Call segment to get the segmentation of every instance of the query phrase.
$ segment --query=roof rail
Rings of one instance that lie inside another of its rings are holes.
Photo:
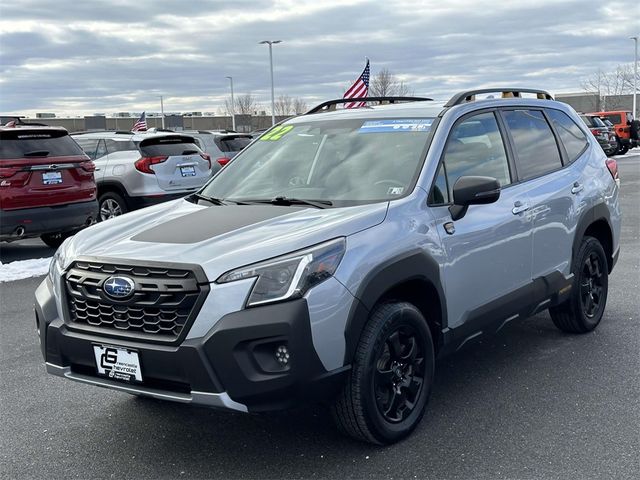
[[[131,134],[135,133],[127,130],[116,130],[99,129],[95,129],[91,130],[77,131],[70,133],[70,135],[78,135],[85,134],[100,133],[123,134],[131,135]]]
[[[531,93],[536,94],[538,99],[554,100],[553,99],[552,95],[545,90],[515,87],[513,88],[492,88],[468,90],[455,94],[445,105],[445,107],[450,107],[475,100],[475,95],[489,93],[501,93],[503,98],[521,98],[521,93]]]
[[[331,100],[322,103],[314,107],[303,115],[306,115],[334,110],[336,105],[355,102],[379,102],[379,104],[387,103],[392,104],[400,102],[431,101],[434,99],[423,97],[395,96],[387,97],[382,97],[347,98]]]

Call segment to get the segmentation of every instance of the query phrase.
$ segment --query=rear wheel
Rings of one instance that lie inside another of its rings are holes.
[[[43,242],[48,246],[56,249],[63,243],[65,239],[73,235],[76,232],[66,232],[62,233],[54,233],[42,234],[40,237]]]
[[[584,333],[594,330],[601,321],[605,308],[608,292],[608,267],[605,253],[603,247],[596,238],[587,236],[583,239],[573,263],[572,272],[574,276],[574,281],[569,298],[559,305],[550,309],[550,315],[555,325],[562,331],[573,333]]]
[[[107,192],[99,196],[99,221],[104,221],[121,215],[127,213],[128,209],[125,200],[118,194],[114,192]]]
[[[622,141],[618,138],[617,139],[617,143],[618,147],[616,153],[616,154],[621,155],[622,155],[626,154],[629,149],[628,146],[623,145]]]
[[[434,348],[428,325],[419,310],[411,304],[403,302],[381,304],[376,307],[364,329],[355,355],[350,377],[332,408],[333,417],[340,431],[359,440],[377,444],[388,444],[401,440],[413,431],[423,416],[432,385],[434,369]]]

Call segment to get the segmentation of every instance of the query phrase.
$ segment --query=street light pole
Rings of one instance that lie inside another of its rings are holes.
[[[269,48],[270,67],[271,87],[271,107],[272,125],[275,125],[275,107],[274,88],[273,65],[272,45],[277,44],[283,42],[280,40],[266,40],[258,43],[261,44],[268,44]]]
[[[163,104],[163,96],[159,96],[160,100],[161,112],[161,121],[162,129],[165,129],[165,118]]]
[[[226,76],[226,78],[230,80],[231,98],[231,105],[232,127],[232,131],[236,131],[235,109],[234,93],[233,84],[233,77],[231,76]]]
[[[638,120],[637,111],[637,96],[638,90],[637,86],[638,72],[638,36],[629,37],[635,42],[634,65],[634,69],[633,106],[633,116],[634,120]]]

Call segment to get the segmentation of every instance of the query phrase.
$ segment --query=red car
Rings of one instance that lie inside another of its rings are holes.
[[[64,128],[27,126],[0,127],[0,241],[9,241],[38,236],[49,246],[57,248],[65,238],[95,221],[98,211],[94,174],[95,166]]]

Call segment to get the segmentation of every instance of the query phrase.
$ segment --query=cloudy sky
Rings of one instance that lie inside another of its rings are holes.
[[[159,95],[164,95],[165,111],[217,111],[230,91],[227,75],[233,76],[236,93],[252,92],[265,107],[269,102],[269,68],[267,47],[257,42],[267,39],[284,41],[274,47],[276,93],[305,98],[308,104],[339,96],[363,68],[365,55],[371,59],[372,76],[385,66],[414,89],[415,94],[444,99],[457,90],[476,86],[511,85],[542,87],[555,93],[580,91],[581,79],[600,70],[607,71],[633,60],[633,43],[628,37],[640,33],[640,2],[636,0],[538,0],[534,1],[438,0],[183,0],[106,0],[2,0],[0,7],[0,114],[31,114],[35,112],[82,115],[103,112],[159,110]]]

